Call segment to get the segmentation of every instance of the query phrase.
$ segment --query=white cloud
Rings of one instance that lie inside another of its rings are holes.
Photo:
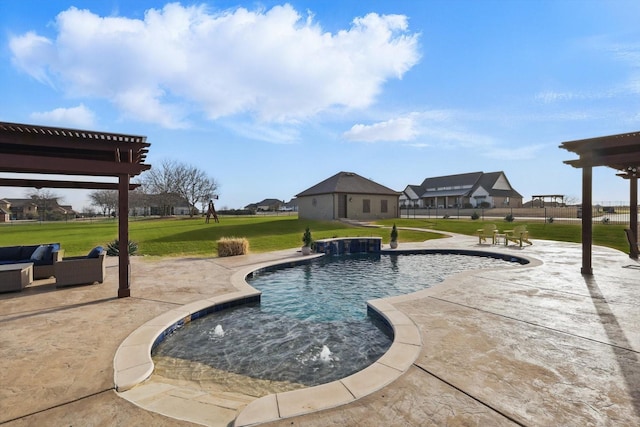
[[[512,161],[534,159],[539,151],[543,149],[548,150],[548,147],[538,144],[534,145],[504,148],[494,147],[489,148],[484,154],[485,157],[495,159],[514,160]]]
[[[267,10],[250,11],[243,8],[212,13],[204,6],[185,7],[173,2],[160,9],[148,9],[143,20],[120,17],[101,17],[89,11],[72,8],[60,13],[56,19],[57,37],[51,40],[31,32],[11,38],[10,46],[15,66],[42,82],[54,83],[72,97],[96,97],[110,100],[128,117],[169,127],[186,126],[190,114],[203,114],[210,119],[248,113],[263,121],[276,122],[295,122],[332,108],[363,109],[374,103],[386,80],[401,77],[419,61],[418,34],[408,32],[407,17],[399,15],[380,15],[373,13],[355,19],[350,27],[334,33],[324,32],[309,13],[305,19],[288,4]]]
[[[539,145],[533,145],[514,147],[509,143],[507,148],[501,148],[506,145],[493,137],[477,132],[465,130],[470,122],[478,121],[483,122],[497,119],[491,115],[487,116],[482,113],[471,113],[462,111],[442,110],[431,110],[420,112],[413,112],[401,117],[378,122],[370,125],[356,124],[342,135],[348,140],[364,142],[395,141],[405,142],[405,146],[421,149],[426,148],[441,150],[462,150],[467,151],[471,149],[479,156],[492,159],[532,159],[543,146]]]
[[[574,98],[576,95],[569,92],[557,92],[548,90],[539,93],[535,95],[535,100],[540,101],[546,104],[551,103],[570,100]]]
[[[292,144],[299,141],[300,135],[298,129],[291,126],[276,124],[272,124],[268,126],[261,124],[255,124],[247,125],[247,123],[227,123],[226,126],[231,129],[240,136],[249,139],[268,142],[276,144]]]
[[[11,37],[9,43],[9,48],[13,53],[12,62],[16,67],[25,71],[38,81],[54,86],[49,78],[47,67],[55,67],[55,48],[50,40],[33,32],[29,32],[19,37]],[[19,55],[14,54],[18,52]]]
[[[353,141],[371,142],[382,141],[409,141],[415,138],[417,134],[414,121],[411,117],[403,117],[392,119],[382,122],[375,123],[371,125],[357,124],[342,135],[347,139]]]
[[[45,112],[35,112],[30,115],[31,118],[38,122],[59,126],[79,128],[90,128],[94,126],[95,120],[95,116],[93,112],[82,104],[81,104],[76,107],[66,108],[57,108],[53,110]]]

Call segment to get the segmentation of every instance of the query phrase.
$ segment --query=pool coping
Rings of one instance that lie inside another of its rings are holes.
[[[392,301],[400,302],[426,290],[422,290],[408,294],[367,301],[367,306],[389,324],[394,334],[393,342],[387,352],[367,368],[344,378],[324,384],[303,389],[267,395],[250,402],[237,416],[233,424],[237,427],[254,425],[328,409],[350,403],[379,390],[394,381],[409,369],[418,357],[422,348],[422,338],[418,327],[408,316],[395,308]],[[250,275],[266,268],[288,264],[295,265],[308,262],[325,254],[316,254],[309,256],[299,256],[255,264],[241,269],[231,275],[230,282],[238,291],[187,304],[169,311],[145,323],[135,330],[121,343],[114,356],[114,378],[115,390],[119,393],[129,390],[148,379],[155,370],[150,351],[168,335],[185,324],[209,313],[233,306],[259,300],[261,293],[249,285],[245,279]],[[494,251],[454,250],[452,252],[478,255],[505,255]],[[422,253],[426,251],[415,250],[382,250],[380,254],[401,254]],[[527,267],[536,266],[534,259],[518,255],[517,257],[528,261]],[[425,252],[448,252],[447,248]],[[458,275],[454,274],[442,283]],[[460,274],[469,273],[478,270],[471,270]]]

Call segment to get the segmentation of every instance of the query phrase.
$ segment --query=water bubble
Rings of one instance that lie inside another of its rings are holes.
[[[332,353],[329,348],[328,346],[324,345],[320,353],[320,360],[324,362],[328,362],[332,361]]]
[[[219,324],[215,327],[214,331],[214,335],[218,337],[224,337],[225,333],[221,325]]]

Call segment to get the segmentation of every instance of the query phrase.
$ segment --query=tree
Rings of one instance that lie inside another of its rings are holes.
[[[38,212],[41,212],[41,220],[44,221],[50,219],[52,210],[58,206],[58,200],[62,198],[55,193],[50,190],[46,189],[32,189],[27,192],[27,197],[31,199],[37,206]]]
[[[108,215],[112,212],[116,212],[118,207],[118,190],[98,190],[92,191],[89,195],[89,199],[91,200],[91,204],[101,210],[104,216]]]
[[[171,214],[172,208],[182,199],[190,206],[190,216],[194,215],[197,204],[212,199],[218,186],[216,182],[202,171],[192,166],[170,160],[163,160],[160,165],[145,172],[141,177],[141,181],[145,193],[152,196],[156,202],[162,207],[162,215]]]
[[[144,217],[150,214],[150,199],[148,195],[144,193],[143,189],[139,187],[134,190],[129,192],[129,207],[133,212],[134,217],[141,212]]]
[[[175,191],[189,204],[190,210],[190,216],[193,217],[196,209],[196,204],[200,202],[204,205],[205,202],[212,199],[217,189],[217,183],[211,178],[207,177],[204,172],[192,166],[188,166],[183,164],[178,164],[174,173],[175,185]]]

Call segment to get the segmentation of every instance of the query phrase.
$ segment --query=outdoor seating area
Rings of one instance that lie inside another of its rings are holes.
[[[0,292],[19,292],[38,281],[45,279],[53,279],[57,287],[91,284],[104,282],[105,276],[105,259],[106,253],[101,246],[94,248],[85,256],[64,258],[64,252],[59,243],[53,243],[39,245],[0,247]]]
[[[33,272],[33,279],[42,279],[54,276],[55,264],[63,257],[63,251],[60,247],[60,243],[51,243],[47,244],[9,246],[5,247],[0,247],[0,265],[7,265],[31,263]]]
[[[482,229],[475,230],[479,240],[478,244],[487,243],[487,239],[491,239],[491,245],[498,245],[502,244],[508,246],[510,242],[516,243],[520,247],[522,248],[524,244],[533,245],[533,243],[529,237],[529,233],[525,225],[520,225],[516,226],[512,229],[508,229],[500,231],[495,224],[485,224]]]

